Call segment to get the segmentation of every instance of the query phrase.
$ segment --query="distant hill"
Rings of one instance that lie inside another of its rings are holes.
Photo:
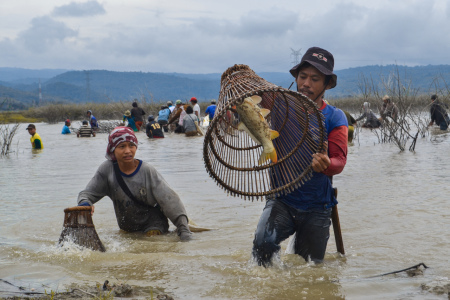
[[[11,82],[19,80],[21,84],[28,79],[36,80],[37,83],[39,79],[46,80],[63,73],[69,71],[65,69],[44,69],[34,70],[30,69],[16,68],[0,67],[0,81]]]
[[[181,99],[189,99],[194,95],[200,100],[207,100],[218,97],[219,89],[219,80],[206,80],[201,74],[195,79],[190,79],[189,76],[184,77],[161,73],[125,72],[116,72],[101,70],[93,70],[89,72],[89,89],[87,89],[87,76],[85,72],[79,71],[72,71],[61,74],[45,82],[42,89],[44,91],[49,86],[59,82],[73,85],[78,87],[84,89],[84,97],[78,98],[77,102],[84,101],[96,101],[95,96],[91,94],[94,90],[100,96],[99,102],[108,99],[115,101],[120,100],[130,100],[134,98],[141,98],[142,96],[155,101],[161,101]],[[69,93],[60,95],[67,98]]]
[[[8,98],[10,103],[16,103],[15,107],[26,107],[37,101],[39,92],[39,78],[41,83],[44,102],[72,102],[79,103],[86,102],[129,101],[135,98],[144,98],[148,101],[162,102],[168,100],[187,100],[194,96],[201,101],[208,101],[219,97],[221,73],[199,74],[167,73],[135,72],[116,72],[104,70],[74,71],[45,69],[41,70],[33,70],[9,68],[0,68],[0,104],[4,98]],[[385,92],[382,81],[386,82],[393,78],[393,74],[399,74],[402,82],[407,85],[411,81],[411,86],[420,94],[435,93],[438,85],[445,91],[445,83],[450,84],[450,65],[435,65],[412,67],[390,65],[384,66],[374,65],[335,71],[338,77],[338,86],[325,94],[328,99],[361,95],[360,87],[363,79],[377,87],[381,94]],[[288,89],[294,80],[287,70],[286,72],[256,72],[259,76],[270,82]],[[297,89],[294,84],[291,89]]]

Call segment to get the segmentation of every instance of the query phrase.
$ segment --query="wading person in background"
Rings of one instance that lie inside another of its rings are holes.
[[[94,130],[88,125],[88,121],[84,120],[82,123],[82,125],[77,132],[77,137],[89,137],[94,136],[94,138],[96,134]]]
[[[99,127],[97,119],[94,117],[91,110],[88,110],[86,115],[87,115],[89,122],[89,123],[91,127],[94,131],[98,130]]]
[[[183,120],[183,119],[186,114],[186,110],[188,106],[189,108],[189,104],[183,105],[181,100],[176,100],[176,105],[174,111],[176,113],[171,114],[171,116],[169,120],[169,124],[177,123],[176,126],[174,133],[184,133]]]
[[[65,122],[65,125],[64,125],[61,133],[64,134],[70,134],[71,132],[69,127],[71,124],[70,120],[68,118]]]
[[[116,127],[110,134],[106,154],[107,161],[102,163],[94,176],[83,191],[78,194],[78,206],[92,206],[92,214],[94,210],[94,204],[107,195],[113,202],[119,228],[128,232],[143,232],[149,235],[167,234],[169,227],[168,218],[177,228],[177,234],[183,242],[191,239],[191,233],[188,226],[188,220],[185,208],[178,195],[174,192],[161,175],[154,167],[140,160],[134,158],[136,153],[138,142],[136,137],[131,129],[127,127]]]
[[[354,118],[349,112],[345,111],[343,111],[346,116],[348,124],[348,142],[351,143],[353,139],[354,131],[355,126],[356,128],[357,122]]]
[[[166,102],[168,109],[169,107],[170,112],[172,113],[175,108],[175,105],[174,107],[172,101],[167,101],[167,104]]]
[[[194,114],[192,106],[188,106],[186,110],[186,115],[184,116],[183,121],[184,132],[186,136],[197,136],[198,133],[196,124],[198,125],[199,120],[197,116]]]
[[[450,119],[446,110],[447,106],[439,101],[437,95],[432,95],[431,97],[431,101],[432,103],[430,108],[431,120],[429,124],[428,123],[428,127],[433,125],[433,123],[436,123],[436,125],[440,126],[440,130],[447,130],[448,126],[450,123]]]
[[[193,108],[194,113],[200,121],[200,107],[197,102],[199,101],[194,97],[193,96],[190,100],[191,104]]]
[[[364,102],[363,104],[363,108],[364,112],[363,113],[360,117],[355,120],[359,121],[365,118],[367,119],[363,123],[362,127],[367,128],[378,128],[382,125],[380,121],[375,115],[370,108],[370,103],[368,102]]]
[[[143,116],[146,114],[142,108],[138,107],[138,105],[137,101],[136,101],[132,103],[132,105],[133,107],[130,112],[132,117],[133,117],[137,131],[140,131],[141,128],[143,123]]]
[[[208,115],[210,121],[212,121],[213,118],[215,113],[216,107],[216,100],[214,99],[212,100],[211,101],[211,105],[208,106],[205,112],[206,115]]]
[[[126,110],[123,116],[123,123],[127,122],[127,127],[131,128],[134,132],[137,132],[138,130],[135,123],[134,118],[132,116],[130,111],[128,110]]]
[[[266,267],[271,265],[272,256],[280,250],[280,243],[291,235],[296,233],[295,253],[318,264],[323,261],[329,236],[329,231],[332,207],[337,204],[330,177],[340,173],[346,164],[347,152],[347,136],[348,132],[346,116],[342,111],[326,103],[323,98],[325,91],[336,86],[337,76],[333,73],[334,61],[332,54],[321,48],[314,47],[307,50],[300,63],[289,71],[296,80],[297,90],[314,101],[322,112],[325,118],[325,126],[328,138],[328,151],[313,154],[312,167],[314,171],[311,179],[289,194],[275,197],[275,196],[268,197],[257,227],[253,244],[253,256],[257,263]]]
[[[158,114],[158,122],[162,128],[163,128],[164,132],[168,132],[168,123],[169,117],[171,113],[170,109],[166,106],[162,105],[160,110]]]
[[[146,126],[146,135],[150,138],[164,138],[164,134],[162,130],[160,125],[154,120],[154,116],[152,115],[151,114],[148,118],[148,122]]]
[[[32,145],[32,149],[42,149],[44,148],[41,137],[36,132],[36,128],[34,124],[29,124],[27,128],[26,129],[31,136],[30,140]]]
[[[397,121],[398,115],[398,110],[397,106],[393,103],[388,95],[386,95],[381,99],[383,100],[383,104],[380,110],[380,115],[382,120],[386,120],[388,116],[389,117],[391,118],[395,121]]]

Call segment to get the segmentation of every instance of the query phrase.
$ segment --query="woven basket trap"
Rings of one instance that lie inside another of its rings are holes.
[[[206,168],[210,176],[224,189],[231,195],[252,199],[270,195],[276,195],[287,194],[299,187],[312,176],[312,154],[326,149],[326,133],[324,123],[324,117],[314,102],[302,94],[275,85],[260,77],[246,65],[234,65],[223,73],[221,80],[221,87],[215,115],[206,132],[203,147],[203,155]],[[269,160],[260,166],[258,160],[263,150],[262,146],[254,141],[246,132],[237,129],[240,118],[234,106],[242,104],[244,99],[257,94],[263,99],[258,105],[262,108],[269,109],[270,113],[266,118],[270,128],[279,132],[279,137],[272,140],[277,153],[278,159],[275,164]]]

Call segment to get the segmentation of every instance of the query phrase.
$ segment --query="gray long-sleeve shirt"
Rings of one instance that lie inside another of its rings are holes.
[[[137,205],[127,196],[118,183],[115,177],[113,162],[108,160],[101,164],[97,171],[84,190],[79,193],[78,199],[78,203],[87,202],[93,205],[105,196],[107,196],[112,199],[118,224],[121,229],[127,231],[146,231],[152,227],[152,220],[147,207],[154,207],[158,204],[166,217],[178,228],[183,225],[187,227],[187,216],[184,206],[176,192],[174,192],[158,171],[150,165],[144,162],[140,166],[133,174],[128,175],[122,174],[125,182],[131,192],[137,200],[144,205]],[[185,218],[178,218],[183,215]]]

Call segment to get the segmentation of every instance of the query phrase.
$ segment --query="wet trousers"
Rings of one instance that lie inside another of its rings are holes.
[[[280,243],[296,232],[295,253],[301,256],[306,260],[310,259],[317,263],[322,262],[324,257],[329,236],[329,228],[331,224],[331,208],[325,209],[310,210],[306,211],[293,208],[278,200],[272,199],[268,200],[258,223],[253,244],[253,256],[259,265],[266,267],[271,265],[272,255],[280,250]]]
[[[138,131],[140,131],[143,123],[142,121],[136,121],[135,124]]]

